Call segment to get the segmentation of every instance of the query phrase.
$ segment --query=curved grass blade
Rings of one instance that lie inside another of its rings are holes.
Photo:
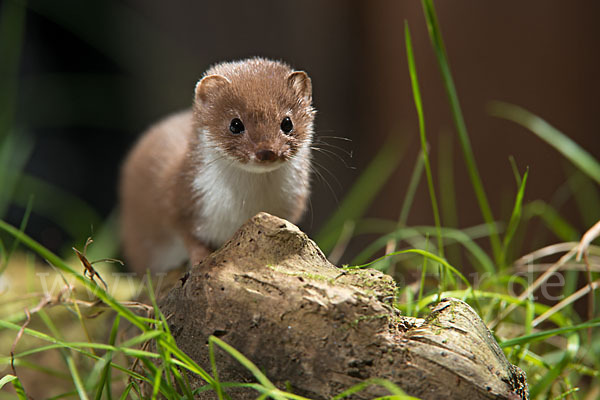
[[[431,203],[435,223],[438,248],[438,254],[444,258],[444,249],[441,231],[441,225],[436,194],[429,159],[427,148],[427,140],[425,132],[425,124],[422,103],[412,46],[410,30],[407,22],[405,20],[405,37],[406,51],[413,95],[416,110],[418,115],[419,129],[422,153]]]
[[[1,252],[0,257],[0,275],[2,275],[7,267],[9,261],[14,253],[20,242],[18,238],[15,238],[9,251],[5,254]],[[27,204],[23,218],[19,227],[19,232],[24,232],[28,222],[31,212],[33,204],[34,197],[35,196],[31,195]]]
[[[500,257],[501,247],[500,238],[495,224],[493,215],[479,173],[463,116],[447,58],[446,52],[434,7],[433,0],[422,0],[426,18],[429,34],[437,59],[450,105],[455,125],[461,145],[464,159],[466,164],[469,175],[479,206],[481,212],[490,232],[490,240],[495,260],[498,261]]]
[[[80,399],[87,400],[89,399],[86,392],[77,367],[75,363],[71,354],[67,352],[64,352],[64,356],[74,384],[78,395]]]
[[[0,130],[0,179],[2,190],[0,190],[0,216],[4,216],[9,205],[14,202],[14,198],[19,187],[19,182],[23,175],[23,170],[32,153],[34,141],[30,136],[27,131],[18,131],[13,129],[5,133]],[[27,193],[20,205],[24,207],[31,193]],[[0,111],[0,121],[2,118],[2,111]]]
[[[237,350],[223,341],[214,336],[209,336],[209,343],[214,343],[220,347],[230,355],[243,366],[251,372],[258,381],[261,384],[268,389],[273,391],[272,396],[276,399],[283,399],[282,395],[276,394],[278,390],[273,384],[256,365]]]
[[[101,400],[103,389],[106,386],[106,396],[108,400],[112,400],[111,386],[112,376],[112,372],[111,363],[113,356],[113,351],[108,351],[103,357],[106,363],[105,367],[102,369],[102,373],[99,381],[98,386],[95,397],[95,400]],[[115,317],[111,330],[109,338],[108,344],[115,347],[116,339],[120,323],[120,316],[117,314]]]
[[[600,218],[600,207],[595,206],[600,204],[600,185],[586,174],[571,164],[569,160],[564,160],[564,169],[569,176],[566,183],[576,204],[576,206],[584,226],[590,226],[597,222]]]
[[[521,219],[523,198],[529,171],[527,169],[522,179],[520,179],[520,184],[513,209],[506,232],[503,239],[501,255],[499,267],[502,271],[507,267],[506,263],[507,259],[507,252],[512,239],[516,231]]]
[[[546,339],[550,337],[566,333],[569,333],[585,329],[600,327],[600,318],[595,318],[595,319],[576,325],[563,327],[550,330],[542,331],[506,340],[499,343],[502,348],[525,344],[535,342]]]
[[[291,393],[282,391],[278,389],[270,389],[260,384],[256,383],[249,383],[227,382],[222,382],[221,385],[224,388],[249,388],[255,390],[262,395],[258,398],[263,398],[263,396],[269,396],[276,395],[283,396],[284,399],[297,400],[312,400],[305,397]],[[208,385],[204,386],[194,390],[194,395],[214,389]]]
[[[52,221],[65,230],[68,235],[77,240],[84,239],[90,234],[90,226],[100,226],[102,220],[98,213],[90,206],[80,199],[54,185],[48,183],[29,174],[20,174],[11,200],[14,204],[25,207],[32,193],[39,199],[43,199],[43,201],[36,201],[33,212],[39,215],[42,215]]]
[[[495,273],[493,262],[483,250],[477,244],[474,240],[480,237],[484,237],[483,230],[475,227],[462,230],[450,228],[442,228],[442,236],[450,241],[463,245],[467,251],[472,254],[477,263],[474,264],[477,269],[483,272]],[[365,262],[379,250],[383,248],[390,239],[397,241],[406,240],[415,237],[425,235],[434,229],[433,227],[424,226],[420,227],[400,228],[386,235],[382,236],[369,245],[353,259],[353,264],[361,264]],[[473,231],[472,234],[468,231]]]
[[[129,394],[135,383],[134,382],[130,382],[125,389],[121,395],[120,400],[124,400],[128,398]]]
[[[404,391],[399,387],[393,383],[387,380],[383,379],[373,378],[359,383],[332,398],[332,400],[340,400],[351,396],[364,390],[369,387],[374,385],[383,387],[388,390],[392,394],[389,396],[379,397],[373,400],[382,399],[414,400],[417,400],[417,398],[410,396],[406,395]]]
[[[348,267],[349,269],[353,269],[364,268],[369,266],[387,257],[403,254],[412,253],[419,254],[440,264],[449,271],[453,273],[460,278],[469,289],[471,286],[469,282],[456,268],[452,266],[444,259],[434,254],[424,250],[418,249],[408,249],[406,250],[398,251],[385,255],[365,264]]]
[[[490,106],[490,114],[493,116],[506,119],[514,122],[530,130],[547,143],[551,145],[578,168],[592,179],[600,184],[600,163],[589,153],[564,134],[543,119],[523,108],[512,104],[495,101]]]
[[[450,228],[459,228],[459,223],[456,190],[454,159],[454,141],[450,134],[446,133],[439,135],[438,144],[438,181],[440,197],[440,212],[442,219],[442,226]],[[447,257],[455,265],[463,265],[461,253],[458,246],[453,244],[447,245],[446,250]]]
[[[96,284],[74,270],[60,258],[30,237],[2,220],[0,220],[0,230],[4,230],[20,240],[25,245],[63,272],[73,275],[75,279],[79,281],[83,286],[92,291],[95,295],[145,333],[149,328],[142,322],[140,318]]]
[[[424,159],[421,154],[416,160],[402,205],[398,220],[395,226],[395,229],[401,229],[406,226],[407,219],[414,200],[415,196],[423,171]],[[392,259],[384,259],[373,268],[375,268],[383,271],[387,271],[391,264]],[[393,239],[393,245],[390,251],[394,251],[397,249],[398,241],[395,237],[387,240],[385,245],[388,246]],[[360,261],[352,261],[355,263],[365,262],[372,254]]]
[[[538,398],[544,393],[551,388],[553,383],[558,379],[560,375],[564,373],[577,353],[580,343],[578,334],[569,335],[567,348],[562,357],[555,365],[550,368],[543,377],[530,387],[529,394],[532,399]]]
[[[219,400],[223,400],[223,390],[219,378],[214,351],[214,343],[211,341],[209,341],[209,360],[211,365],[211,369],[213,373],[213,377],[215,382],[214,392],[215,391]]]
[[[527,220],[536,216],[541,218],[547,228],[561,240],[565,242],[572,242],[577,240],[581,237],[581,233],[559,214],[556,209],[542,200],[534,200],[523,207],[523,218]]]
[[[421,154],[421,156],[417,157],[411,176],[404,200],[402,204],[401,210],[398,221],[398,226],[406,226],[407,219],[415,197],[416,191],[419,185],[421,179],[424,162],[424,158]]]
[[[16,393],[19,400],[28,400],[28,398],[22,385],[18,377],[10,374],[6,375],[0,379],[0,389],[1,389],[8,383],[12,383],[14,389]]]
[[[60,258],[28,236],[0,219],[0,230],[3,230],[20,239],[22,243],[26,245],[40,256],[62,271],[70,274],[105,303],[118,313],[129,321],[144,333],[151,335],[155,333],[161,335],[156,338],[159,346],[163,346],[175,355],[181,361],[180,365],[197,374],[203,379],[210,384],[214,384],[213,380],[208,373],[201,368],[174,344],[167,341],[162,338],[162,332],[156,331],[151,331],[149,327],[144,323],[143,319],[124,306],[100,287],[82,275],[77,273]],[[49,341],[57,344],[57,340],[41,333],[33,331],[27,328],[25,332]],[[97,348],[114,349],[112,346],[87,343],[85,346]],[[0,325],[11,326],[16,325],[0,320]],[[65,347],[69,347],[67,343],[63,343]],[[81,352],[81,349],[75,349]]]

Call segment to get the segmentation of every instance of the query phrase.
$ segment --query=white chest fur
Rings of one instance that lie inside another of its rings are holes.
[[[298,199],[308,192],[308,181],[307,162],[301,157],[308,157],[308,148],[304,148],[293,158],[287,161],[277,169],[269,172],[252,172],[242,169],[237,162],[220,154],[205,156],[203,164],[199,168],[193,182],[193,188],[199,196],[200,220],[196,225],[195,237],[213,246],[221,246],[245,222],[259,212],[264,211],[289,220],[297,211]]]

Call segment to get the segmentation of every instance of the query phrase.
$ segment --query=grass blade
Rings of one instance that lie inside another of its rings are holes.
[[[550,337],[565,333],[569,333],[585,329],[600,327],[600,317],[577,325],[558,328],[550,330],[542,331],[506,340],[499,343],[502,348],[510,347],[534,342],[546,339]]]
[[[14,197],[20,186],[20,181],[23,175],[23,170],[33,151],[33,140],[28,132],[19,130],[12,129],[5,133],[0,131],[0,181],[2,184],[2,190],[0,190],[0,216],[5,215],[9,205],[15,201]],[[25,206],[32,192],[22,196],[21,207]]]
[[[455,125],[463,152],[463,156],[466,164],[469,175],[481,212],[490,232],[490,240],[495,260],[499,262],[501,250],[501,244],[499,235],[495,224],[493,215],[478,171],[460,105],[447,58],[445,49],[433,3],[433,0],[422,0],[424,10],[430,37],[442,75],[443,81],[448,97]]]
[[[272,396],[276,399],[283,399],[282,395],[276,394],[278,390],[273,384],[256,365],[237,350],[223,341],[214,336],[209,336],[209,343],[214,343],[220,347],[235,359],[243,366],[252,373],[257,380],[261,384],[268,389],[272,391]]]
[[[478,262],[473,265],[479,271],[494,274],[494,266],[492,261],[481,247],[480,248],[474,240],[486,236],[487,231],[485,226],[477,226],[461,230],[450,228],[442,228],[442,236],[451,243],[456,243],[461,245],[472,255],[474,260]],[[429,234],[436,228],[428,226],[416,226],[411,228],[406,227],[398,229],[382,236],[366,247],[352,260],[352,264],[363,264],[377,252],[384,247],[389,240],[393,240],[397,242]]]
[[[425,125],[421,97],[412,46],[410,30],[407,22],[405,20],[405,40],[407,57],[414,101],[418,117],[420,138],[425,170],[431,203],[436,229],[436,233],[438,245],[438,254],[444,258],[443,242],[441,232],[441,225],[436,195],[427,148],[427,141],[425,131]]]
[[[133,387],[134,386],[134,382],[130,382],[125,389],[122,394],[120,398],[120,400],[124,400],[128,398],[129,394],[129,393]]]
[[[106,361],[106,366],[102,369],[102,374],[99,381],[98,386],[95,397],[95,400],[101,400],[102,393],[105,386],[106,388],[106,394],[107,400],[112,400],[111,385],[112,377],[111,370],[111,363],[113,356],[113,351],[109,351],[103,356]],[[120,316],[117,314],[113,323],[111,330],[109,339],[108,344],[115,347],[116,339],[120,323]]]
[[[214,390],[217,394],[218,400],[223,400],[223,392],[222,387],[220,383],[218,374],[218,370],[214,353],[214,342],[209,341],[209,358],[215,384]]]
[[[354,394],[358,393],[373,385],[383,387],[388,390],[392,394],[389,396],[379,397],[372,400],[383,399],[414,400],[418,399],[411,396],[406,395],[404,391],[399,387],[393,383],[387,380],[375,378],[372,378],[357,384],[348,389],[332,398],[332,400],[339,400],[350,397]]]
[[[424,160],[423,156],[421,154],[416,160],[402,205],[398,220],[395,229],[400,230],[405,228],[409,213],[413,203],[418,186],[420,182],[423,170]],[[392,264],[390,259],[385,259],[376,265],[375,268],[383,271],[387,271],[390,275],[394,276],[394,273],[388,269]],[[386,242],[387,252],[396,251],[399,240],[395,237],[392,237]],[[365,261],[370,257],[366,257],[361,262]],[[393,242],[393,247],[388,245]],[[389,237],[389,234],[384,236]]]
[[[541,118],[521,107],[507,103],[501,102],[493,102],[490,107],[490,114],[496,117],[507,119],[521,125],[534,133],[540,138],[552,146],[584,173],[600,184],[600,163],[593,156],[557,129]]]
[[[9,262],[11,258],[18,246],[20,242],[18,238],[14,238],[12,245],[9,251],[5,252],[4,246],[0,246],[0,275],[2,275],[7,267]],[[27,225],[33,204],[34,195],[31,195],[24,213],[19,229],[20,232],[24,232]]]
[[[532,399],[538,398],[542,394],[548,391],[559,378],[559,376],[563,374],[576,354],[580,343],[578,334],[569,335],[567,348],[559,362],[554,365],[540,380],[530,387],[529,394]]]
[[[524,219],[530,219],[537,216],[543,221],[547,229],[556,235],[560,239],[565,242],[570,242],[578,240],[581,236],[581,233],[562,217],[554,207],[541,200],[536,200],[529,203],[523,208]]]
[[[424,161],[423,156],[418,157],[414,166],[404,200],[402,206],[398,222],[399,227],[406,226],[407,219],[414,200],[415,194],[421,179]]]
[[[443,134],[439,136],[438,149],[438,182],[440,197],[440,203],[442,222],[442,226],[449,228],[458,228],[459,222],[454,174],[454,151],[453,149],[454,145],[452,136],[448,134]],[[462,265],[462,260],[461,253],[457,245],[450,245],[446,244],[446,257],[455,265]]]
[[[469,289],[471,286],[469,282],[456,268],[452,266],[444,259],[434,254],[424,250],[418,249],[408,249],[406,250],[398,251],[385,255],[370,262],[365,264],[347,267],[351,269],[361,268],[365,268],[387,257],[403,254],[413,253],[421,255],[434,261],[439,263],[449,271],[453,273],[460,278]]]
[[[16,237],[25,245],[63,272],[73,275],[75,279],[79,281],[82,285],[93,292],[100,299],[142,331],[146,332],[148,328],[137,315],[120,303],[95,283],[78,273],[69,266],[60,258],[24,233],[20,231],[4,221],[0,219],[0,230],[3,230]]]
[[[506,268],[507,252],[512,239],[516,231],[521,219],[523,198],[528,175],[528,169],[522,178],[520,184],[513,209],[506,232],[503,239],[501,256],[499,266],[500,270]]]
[[[16,393],[19,400],[27,400],[28,398],[22,385],[18,377],[8,374],[10,375],[6,375],[0,379],[0,389],[1,389],[8,383],[12,383],[14,389]]]
[[[600,219],[600,207],[594,206],[600,203],[600,185],[583,172],[572,165],[569,161],[565,160],[565,169],[567,174],[570,175],[566,182],[576,204],[581,220],[585,226],[591,226]]]
[[[86,392],[77,367],[75,363],[71,354],[66,353],[65,355],[66,361],[78,394],[79,398],[85,400],[89,400]]]
[[[98,213],[90,206],[80,199],[54,185],[48,183],[31,175],[25,173],[20,175],[11,200],[13,204],[25,207],[32,193],[36,195],[36,199],[43,199],[43,201],[36,201],[35,206],[32,211],[38,215],[42,215],[52,221],[65,230],[67,234],[77,240],[81,240],[90,236],[90,226],[100,226],[102,219]]]

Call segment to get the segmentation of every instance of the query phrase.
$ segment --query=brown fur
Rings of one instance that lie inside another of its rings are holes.
[[[312,99],[312,89],[310,80],[306,74],[300,71],[292,72],[288,65],[259,58],[238,62],[219,64],[208,70],[196,89],[196,101],[194,107],[195,120],[199,127],[207,128],[214,140],[222,142],[227,151],[240,162],[247,163],[252,152],[268,146],[273,149],[284,159],[294,156],[300,141],[305,140],[312,134],[312,123],[314,119],[314,110],[311,105]],[[240,139],[223,128],[223,123],[237,117],[243,121],[247,131],[241,146]],[[294,116],[294,133],[289,136],[281,135],[278,129],[280,122],[288,113]],[[208,88],[203,90],[206,83]]]
[[[207,158],[221,156],[236,160],[243,165],[277,162],[286,162],[294,157],[303,166],[296,179],[303,188],[295,193],[290,208],[281,217],[287,217],[296,222],[304,211],[308,193],[310,161],[309,155],[298,156],[299,149],[310,145],[314,115],[311,81],[304,72],[294,72],[287,65],[277,62],[256,58],[238,62],[218,64],[207,71],[196,87],[193,109],[171,116],[153,126],[142,136],[123,165],[120,187],[121,215],[121,230],[124,255],[128,265],[137,272],[144,272],[148,267],[154,272],[177,266],[160,264],[167,255],[175,240],[182,242],[192,262],[199,262],[209,251],[211,246],[199,238],[198,232],[203,232],[203,196],[194,183],[197,176],[208,164]],[[234,135],[229,129],[229,122],[234,118],[242,119],[245,129],[243,135]],[[287,116],[292,118],[294,128],[288,136],[280,130],[281,121]],[[275,152],[274,160],[257,161],[257,155],[262,149]]]

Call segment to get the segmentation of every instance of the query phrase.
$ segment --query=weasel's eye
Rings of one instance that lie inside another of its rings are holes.
[[[242,133],[245,129],[245,128],[242,122],[239,118],[235,118],[231,120],[229,130],[234,134],[238,134]]]
[[[280,126],[282,131],[286,134],[289,134],[293,129],[293,124],[290,118],[289,117],[285,117],[282,121]]]

